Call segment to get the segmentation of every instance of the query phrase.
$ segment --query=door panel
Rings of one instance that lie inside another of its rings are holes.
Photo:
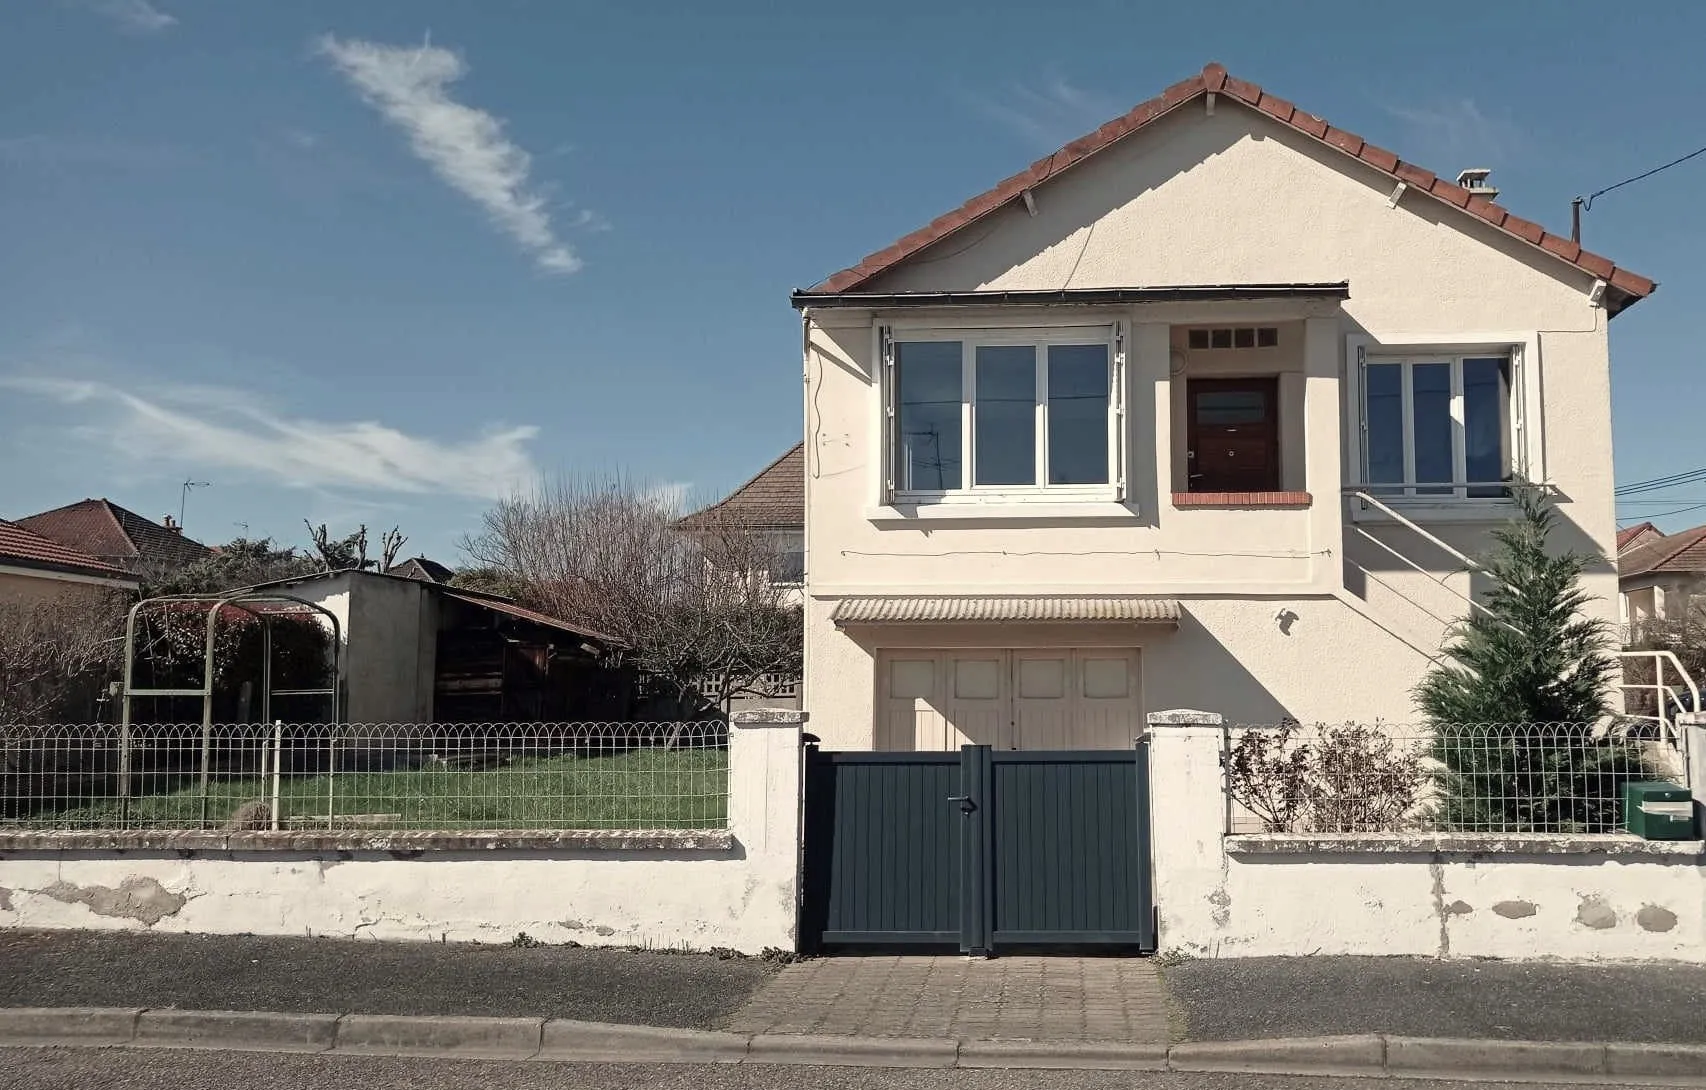
[[[1278,440],[1278,384],[1275,378],[1249,379],[1194,379],[1187,382],[1188,491],[1198,492],[1278,490],[1280,483]]]
[[[886,653],[880,660],[878,746],[890,750],[936,752],[955,750],[968,743],[1010,750],[1128,749],[1143,731],[1140,661],[1137,649],[1040,649],[914,651]]]
[[[954,652],[947,659],[951,687],[947,710],[951,742],[942,748],[956,749],[963,744],[985,744],[1000,748],[1010,748],[1012,735],[1006,652],[998,651]]]
[[[1138,651],[1119,649],[1088,649],[1078,652],[1079,680],[1071,749],[1128,749],[1145,730],[1142,711]]]
[[[1015,722],[1013,748],[1022,749],[1064,748],[1060,741],[1070,734],[1075,684],[1073,652],[1069,650],[1021,650],[1013,652],[1017,682],[1013,713]]]
[[[879,707],[882,718],[875,742],[879,748],[890,750],[938,751],[949,748],[946,722],[940,710],[938,667],[939,656],[927,653],[888,658],[881,665],[883,675]]]

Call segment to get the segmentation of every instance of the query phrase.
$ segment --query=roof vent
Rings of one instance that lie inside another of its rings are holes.
[[[1466,189],[1473,195],[1491,200],[1499,195],[1499,189],[1489,183],[1491,168],[1468,168],[1459,173],[1456,184]]]

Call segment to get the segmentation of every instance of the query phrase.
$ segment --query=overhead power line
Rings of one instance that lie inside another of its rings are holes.
[[[1706,147],[1702,147],[1677,159],[1606,187],[1582,198],[1584,210],[1591,210],[1594,200],[1614,190],[1655,175],[1706,153]]]
[[[1613,494],[1622,497],[1674,487],[1699,481],[1706,480],[1706,466],[1662,477],[1639,481],[1616,487]]]

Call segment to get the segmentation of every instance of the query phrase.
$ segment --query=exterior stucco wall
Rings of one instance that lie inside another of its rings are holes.
[[[78,599],[93,600],[104,594],[127,593],[135,588],[114,585],[109,581],[99,581],[60,577],[48,572],[36,574],[20,568],[7,571],[0,571],[0,604],[31,607],[53,600],[74,601]]]
[[[1526,425],[1521,443],[1530,475],[1556,486],[1559,548],[1615,551],[1606,312],[1587,301],[1592,278],[1427,197],[1408,192],[1391,206],[1392,180],[1232,103],[1207,116],[1198,102],[1037,190],[1034,218],[1018,203],[868,285],[874,291],[1024,289],[1349,281],[1350,299],[1147,305],[1099,310],[820,311],[808,314],[806,457],[808,527],[807,704],[819,734],[852,739],[871,730],[870,648],[827,622],[836,599],[855,594],[1149,594],[1179,597],[1215,644],[1215,656],[1239,665],[1265,697],[1237,700],[1262,720],[1281,708],[1302,719],[1413,719],[1408,693],[1475,588],[1461,559],[1339,494],[1352,473],[1358,412],[1347,391],[1348,337],[1371,337],[1371,350],[1404,344],[1524,344]],[[1107,324],[1127,322],[1126,502],[925,511],[883,508],[876,324]],[[1277,324],[1282,328],[1281,430],[1284,483],[1313,494],[1305,509],[1174,509],[1170,495],[1179,478],[1181,378],[1172,352],[1181,326]],[[1151,679],[1175,679],[1203,694],[1222,683],[1221,663],[1185,666],[1197,652],[1188,624],[1174,637],[1140,631],[1148,707],[1167,707]],[[1474,556],[1490,547],[1487,532],[1506,510],[1418,511],[1413,516],[1458,551]],[[1616,571],[1604,561],[1586,579],[1596,617],[1616,620]],[[1274,612],[1285,606],[1309,618],[1286,645],[1306,653],[1270,651]],[[1426,569],[1414,572],[1381,543]]]
[[[705,948],[721,946],[755,954],[767,947],[794,948],[799,840],[800,730],[797,723],[736,727],[731,733],[729,847],[630,850],[140,852],[0,851],[0,928],[69,928],[206,933],[301,934],[405,940],[505,942],[523,931],[543,942]]]
[[[1156,727],[1150,734],[1155,889],[1162,950],[1212,957],[1338,954],[1462,957],[1681,960],[1706,963],[1706,858],[1698,841],[1672,845],[1561,836],[1473,850],[1460,844],[1432,848],[1417,842],[1361,840],[1367,851],[1248,852],[1223,838],[1221,731],[1215,727]]]
[[[347,573],[291,585],[284,592],[320,605],[337,617],[344,643],[345,702],[344,721],[369,724],[432,722],[438,608],[430,589],[412,581]]]

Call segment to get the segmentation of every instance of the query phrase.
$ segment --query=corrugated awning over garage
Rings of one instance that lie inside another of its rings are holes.
[[[1177,625],[1181,613],[1178,600],[1136,596],[1055,595],[1051,596],[868,596],[843,598],[833,609],[831,619],[837,625],[940,623],[1128,623]]]

